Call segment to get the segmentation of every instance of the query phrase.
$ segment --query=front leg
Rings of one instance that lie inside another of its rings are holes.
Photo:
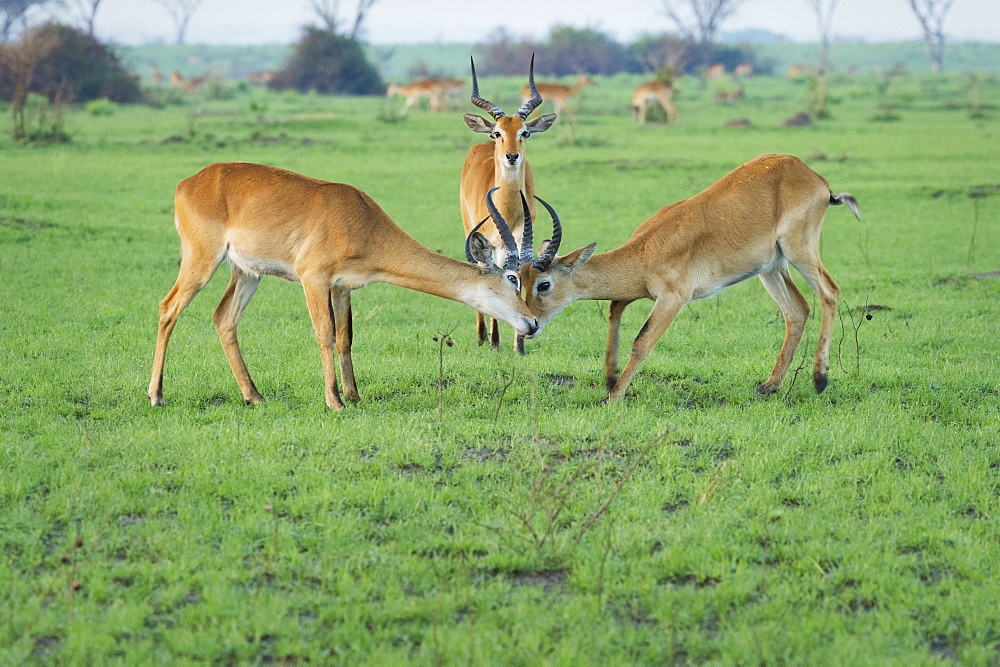
[[[651,314],[643,326],[634,342],[629,359],[622,373],[606,398],[603,402],[610,403],[620,400],[624,395],[633,377],[658,340],[670,325],[683,305],[686,299],[675,293],[661,295],[657,298]]]
[[[621,319],[625,308],[634,301],[611,301],[609,311],[609,323],[605,365],[606,387],[609,392],[613,389],[618,377],[618,355],[620,343],[620,331]]]

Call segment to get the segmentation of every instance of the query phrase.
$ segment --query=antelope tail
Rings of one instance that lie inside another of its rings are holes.
[[[860,209],[857,200],[851,195],[847,193],[841,193],[838,195],[834,195],[831,193],[829,205],[839,205],[846,204],[858,220],[861,221]]]

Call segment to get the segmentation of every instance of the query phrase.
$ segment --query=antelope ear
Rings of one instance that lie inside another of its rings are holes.
[[[526,122],[525,125],[531,134],[543,132],[552,127],[557,119],[557,114],[546,114]]]
[[[596,242],[578,249],[556,260],[564,267],[571,270],[587,262],[595,252],[597,244]]]
[[[476,114],[465,113],[463,117],[468,127],[475,132],[480,133],[488,134],[492,133],[495,126],[495,123],[489,121]]]
[[[469,246],[472,257],[483,271],[489,273],[495,272],[496,268],[494,261],[494,250],[488,239],[482,234],[478,232],[474,232],[471,236]]]

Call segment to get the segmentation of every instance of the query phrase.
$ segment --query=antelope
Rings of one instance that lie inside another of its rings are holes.
[[[471,233],[466,240],[467,263],[431,251],[400,229],[367,194],[349,185],[322,181],[270,166],[237,162],[212,164],[178,184],[175,196],[175,222],[181,241],[181,262],[177,281],[160,304],[157,340],[148,395],[153,406],[164,405],[162,382],[168,340],[181,312],[208,282],[223,259],[230,263],[231,279],[212,319],[245,402],[253,405],[263,401],[247,369],[236,337],[240,316],[266,274],[301,283],[321,353],[327,406],[339,410],[344,407],[334,367],[336,349],[345,396],[354,403],[359,400],[351,353],[352,337],[351,292],[373,282],[383,282],[458,301],[511,324],[519,334],[533,335],[538,325],[520,297],[519,252],[510,230],[501,230],[506,242],[503,264],[495,265],[491,243],[479,233]]]
[[[840,290],[819,259],[819,237],[826,210],[829,205],[846,204],[860,221],[858,202],[846,192],[834,196],[827,181],[794,156],[766,154],[742,165],[694,197],[663,207],[644,222],[620,248],[595,255],[596,242],[545,263],[540,258],[523,274],[527,304],[538,320],[537,333],[571,302],[581,299],[606,299],[611,300],[605,366],[608,395],[603,402],[620,401],[641,364],[686,302],[710,296],[756,274],[783,314],[786,330],[783,344],[769,379],[756,388],[764,396],[777,392],[785,377],[804,332],[809,306],[787,271],[791,263],[818,295],[822,308],[821,329],[813,365],[814,388],[821,393],[827,385],[828,355]],[[624,308],[638,299],[653,299],[653,310],[635,340],[623,372],[618,376],[619,329]],[[550,243],[541,255],[554,256]],[[558,243],[558,231],[551,242]]]
[[[804,76],[806,73],[806,68],[803,64],[797,63],[790,66],[786,72],[786,78],[798,78]]]
[[[386,97],[390,98],[397,94],[404,96],[406,100],[400,114],[405,114],[411,106],[422,98],[427,97],[429,104],[429,110],[436,113],[441,107],[441,91],[440,86],[436,80],[428,79],[421,79],[405,85],[390,84],[387,88]]]
[[[448,77],[435,80],[439,88],[439,96],[442,108],[447,111],[449,106],[449,102],[453,99],[458,99],[462,96],[465,85],[465,81],[457,78],[449,78]]]
[[[712,65],[706,69],[704,74],[704,78],[709,79],[721,77],[725,74],[725,67],[723,63],[718,63]]]
[[[247,82],[250,84],[267,85],[273,81],[275,74],[274,70],[260,70],[251,72],[247,77]]]
[[[652,81],[639,85],[635,90],[632,97],[632,106],[636,115],[636,121],[640,124],[644,124],[645,120],[647,105],[651,103],[658,103],[666,113],[668,122],[672,123],[677,121],[677,112],[673,103],[674,87],[661,81]]]
[[[557,115],[565,111],[572,114],[572,109],[568,103],[569,98],[575,96],[586,86],[595,86],[596,84],[589,76],[582,74],[573,86],[554,83],[537,83],[537,90],[544,99],[550,99],[553,104],[554,110]],[[527,101],[533,93],[530,86],[524,86],[521,90],[522,95]]]
[[[184,88],[185,84],[184,78],[179,71],[173,70],[170,75],[170,81],[172,86],[179,88]]]
[[[753,66],[749,63],[741,63],[734,68],[733,73],[734,77],[749,77],[753,75]]]
[[[185,91],[192,92],[197,91],[207,79],[207,75],[203,75],[189,80],[183,84],[183,88]]]
[[[743,98],[744,92],[742,87],[730,90],[721,90],[716,93],[716,98],[719,103],[729,103]]]
[[[521,192],[528,198],[530,215],[535,216],[534,193],[534,177],[525,156],[525,140],[533,134],[544,132],[554,124],[557,118],[556,114],[545,114],[530,120],[525,120],[543,100],[534,83],[532,57],[529,73],[529,89],[533,91],[531,96],[513,116],[507,116],[500,106],[480,97],[474,62],[470,58],[472,73],[471,103],[491,114],[493,122],[475,114],[464,114],[465,123],[472,131],[489,135],[490,141],[474,145],[470,150],[462,169],[460,184],[460,204],[466,237],[483,220],[489,217],[486,202],[486,193],[492,188],[498,188],[496,194],[497,206],[503,219],[510,222],[510,228],[524,255],[522,262],[530,261],[532,250],[530,243],[522,243],[523,228]],[[478,311],[476,319],[477,336],[480,346],[489,340],[492,347],[500,347],[499,327],[496,318],[492,321],[488,337],[484,314]],[[493,246],[498,258],[504,251],[504,243],[497,225],[488,223],[482,232]],[[516,347],[523,354],[523,340],[517,338]]]

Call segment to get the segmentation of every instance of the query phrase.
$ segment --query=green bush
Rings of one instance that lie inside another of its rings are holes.
[[[311,91],[327,94],[366,95],[380,95],[384,93],[385,86],[374,66],[368,62],[361,44],[355,40],[338,35],[332,31],[307,26],[305,34],[295,48],[284,69],[277,72],[271,82],[271,87],[278,90],[295,89],[302,92]]]
[[[86,109],[87,113],[93,116],[112,116],[115,112],[115,104],[106,98],[101,98],[92,100],[86,104]]]
[[[57,99],[83,101],[105,98],[117,103],[132,103],[141,101],[139,81],[125,69],[114,52],[91,36],[71,27],[55,23],[48,23],[31,30],[20,41],[0,46],[0,98],[8,102],[12,99],[17,82],[18,74],[15,63],[22,62],[27,57],[35,60],[35,67],[31,77],[30,92],[43,94],[53,101]]]

